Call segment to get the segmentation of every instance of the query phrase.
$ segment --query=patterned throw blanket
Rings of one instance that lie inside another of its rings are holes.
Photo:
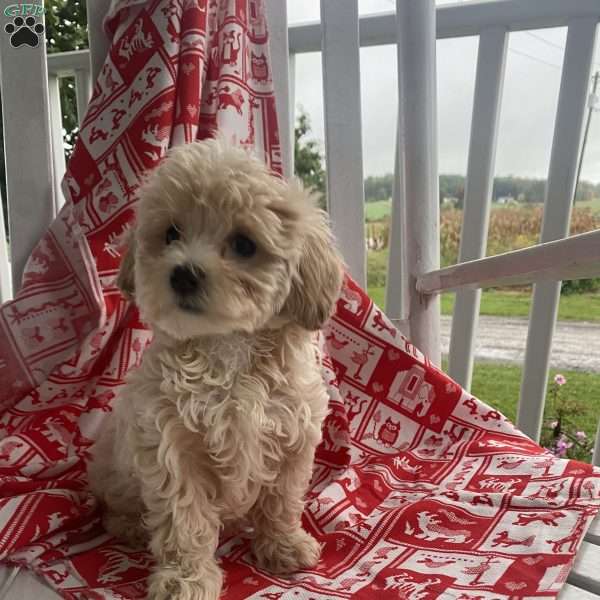
[[[66,598],[143,598],[151,557],[110,538],[101,528],[97,504],[87,489],[84,463],[126,372],[137,365],[151,337],[115,286],[122,237],[129,225],[141,175],[158,163],[168,147],[208,136],[217,128],[238,145],[256,148],[275,171],[280,169],[280,152],[268,50],[263,0],[132,0],[114,3],[105,25],[113,43],[100,75],[62,186],[68,201],[30,257],[20,294],[0,309],[0,559],[32,568]],[[435,367],[401,335],[358,286],[348,278],[335,315],[320,336],[325,355],[324,372],[331,390],[331,413],[326,422],[305,513],[305,526],[324,544],[322,559],[317,568],[282,579],[255,569],[245,539],[224,538],[219,551],[226,576],[225,598],[331,600],[336,598],[429,600],[436,598],[468,600],[555,598],[566,578],[579,543],[600,505],[600,473],[588,465],[554,458],[515,429],[501,414],[469,395]]]

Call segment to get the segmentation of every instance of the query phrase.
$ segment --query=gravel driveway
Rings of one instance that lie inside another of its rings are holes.
[[[600,324],[575,321],[558,321],[554,334],[551,365],[556,368],[594,372],[600,372]],[[524,359],[528,324],[528,319],[481,316],[479,322],[476,349],[476,359],[493,361],[522,363]],[[451,321],[451,316],[442,316],[442,352],[448,354]]]

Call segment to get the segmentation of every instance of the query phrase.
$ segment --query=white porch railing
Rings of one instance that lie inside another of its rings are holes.
[[[359,75],[359,47],[398,43],[399,118],[390,260],[386,298],[387,314],[403,323],[407,333],[434,361],[440,361],[438,292],[457,289],[450,355],[450,374],[468,389],[470,385],[481,288],[490,285],[536,282],[517,425],[537,439],[543,411],[551,345],[561,279],[590,276],[600,263],[599,232],[560,242],[568,230],[584,112],[600,5],[597,0],[506,0],[435,7],[433,0],[397,0],[398,20],[393,12],[358,17],[357,0],[321,0],[322,22],[288,26],[284,1],[267,0],[271,26],[273,66],[286,173],[292,173],[294,105],[294,58],[297,53],[322,51],[329,209],[340,244],[354,278],[366,285],[366,259],[364,243],[364,212]],[[486,244],[508,31],[568,26],[567,44],[549,174],[542,242],[553,243],[497,257],[484,258]],[[59,183],[65,168],[58,82],[61,77],[75,77],[79,119],[83,115],[90,93],[90,61],[97,75],[106,51],[106,42],[98,26],[109,2],[89,2],[93,59],[86,50],[46,56],[43,48],[19,48],[19,62],[8,60],[7,35],[1,38],[0,53],[6,140],[11,140],[7,153],[8,188],[13,283],[17,288],[26,258],[63,201]],[[439,270],[439,240],[436,148],[435,39],[469,35],[480,37],[459,266]],[[5,301],[12,292],[7,252],[3,237],[0,243],[0,293]],[[24,92],[34,105],[26,114],[19,110]],[[600,464],[600,439],[596,447],[595,461]]]
[[[365,245],[355,244],[357,228],[364,222],[362,210],[355,210],[363,190],[351,192],[351,209],[336,191],[347,187],[348,172],[362,179],[360,133],[348,134],[349,123],[360,125],[360,107],[349,110],[342,105],[343,123],[340,127],[340,98],[353,91],[360,67],[355,47],[398,43],[399,120],[397,154],[392,216],[392,237],[386,297],[386,313],[403,323],[412,340],[434,360],[439,358],[439,307],[432,299],[445,290],[458,290],[454,313],[449,362],[450,374],[468,390],[471,383],[481,287],[509,283],[535,283],[535,288],[519,407],[518,426],[535,439],[539,438],[560,288],[560,279],[578,278],[600,270],[600,234],[513,253],[498,259],[485,256],[508,33],[514,31],[565,26],[568,34],[549,174],[541,242],[551,242],[567,236],[572,206],[585,105],[589,84],[600,5],[596,0],[512,0],[477,2],[441,6],[434,10],[434,0],[396,0],[396,12],[364,16],[357,21],[357,1],[321,0],[321,21],[289,26],[289,46],[280,37],[273,41],[273,55],[290,57],[290,65],[297,53],[322,51],[329,210],[352,274],[364,285]],[[437,169],[435,158],[435,39],[468,36],[480,38],[459,262],[476,262],[439,271]],[[283,72],[276,73],[280,105],[294,105],[293,89],[288,87]],[[278,22],[285,22],[285,3],[270,0],[267,4]],[[334,52],[341,56],[333,81],[327,75]],[[594,460],[600,460],[600,438]],[[338,41],[332,46],[332,29]],[[354,135],[352,145],[343,141]]]
[[[90,83],[97,75],[108,51],[108,43],[102,31],[102,20],[110,4],[110,0],[86,0],[90,51],[69,52],[47,56],[44,43],[34,48],[25,45],[15,48],[10,45],[10,35],[0,35],[0,85],[2,96],[5,153],[9,234],[11,242],[8,249],[2,227],[0,231],[0,301],[8,301],[19,287],[25,264],[32,250],[64,202],[60,185],[65,169],[59,86],[60,77],[75,77],[78,117],[84,116],[91,90]],[[1,10],[13,3],[8,0],[0,0]],[[6,215],[0,215],[1,227]]]

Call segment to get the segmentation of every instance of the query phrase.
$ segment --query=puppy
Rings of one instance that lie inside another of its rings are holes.
[[[92,490],[103,504],[105,529],[116,536],[148,545],[157,562],[149,583],[149,598],[180,600],[217,600],[224,579],[214,556],[222,528],[241,523],[251,526],[253,555],[260,566],[275,573],[286,573],[316,565],[321,547],[301,526],[301,513],[329,399],[317,359],[313,333],[329,318],[340,291],[343,271],[324,213],[316,208],[310,195],[298,183],[287,183],[269,174],[263,163],[217,139],[174,148],[141,189],[136,224],[116,282],[124,293],[135,300],[143,320],[152,326],[154,338],[139,367],[129,374],[122,393],[95,447],[89,473]]]

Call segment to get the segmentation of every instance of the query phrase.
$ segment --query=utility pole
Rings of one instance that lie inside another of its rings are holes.
[[[594,104],[596,99],[596,94],[600,80],[600,71],[597,71],[594,76],[593,81],[592,91],[589,97],[589,107],[587,120],[580,154],[573,200],[574,205],[581,174],[586,147],[593,114],[595,108]]]

